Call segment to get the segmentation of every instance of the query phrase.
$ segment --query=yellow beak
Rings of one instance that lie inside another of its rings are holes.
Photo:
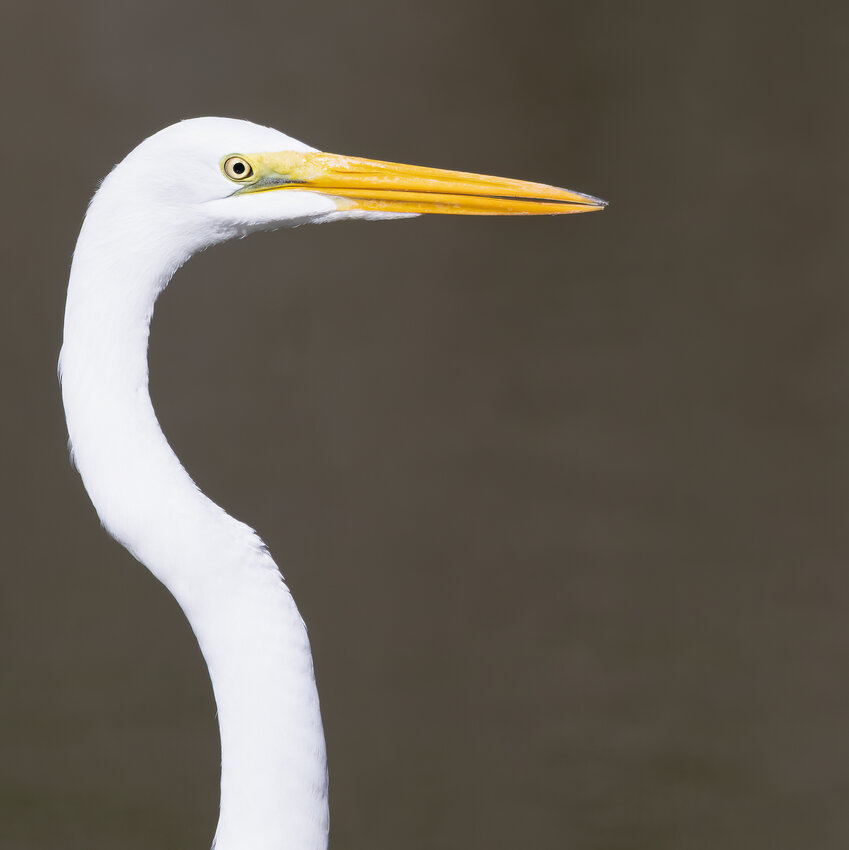
[[[603,209],[607,202],[591,196],[543,184],[476,174],[386,162],[319,152],[287,152],[238,155],[251,169],[241,181],[245,186],[242,192],[281,190],[305,190],[333,196],[340,210],[357,210],[375,212],[483,215],[530,215],[576,213]]]

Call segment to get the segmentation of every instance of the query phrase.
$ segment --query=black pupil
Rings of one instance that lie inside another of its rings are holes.
[[[240,175],[244,174],[246,170],[245,164],[241,162],[237,162],[233,164],[233,170],[235,174]]]

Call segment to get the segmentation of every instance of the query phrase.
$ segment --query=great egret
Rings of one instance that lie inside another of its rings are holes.
[[[328,784],[324,738],[307,632],[286,584],[262,541],[251,528],[229,516],[197,488],[169,446],[159,426],[148,392],[147,345],[154,302],[177,269],[196,252],[229,239],[288,225],[353,218],[385,219],[423,213],[488,214],[553,214],[600,210],[606,203],[590,196],[539,184],[322,153],[275,130],[239,120],[203,117],[172,125],[142,142],[107,176],[91,201],[77,243],[70,275],[59,369],[73,460],[104,527],[170,590],[188,617],[208,666],[218,710],[221,745],[220,815],[215,838],[216,850],[325,850],[329,838]]]

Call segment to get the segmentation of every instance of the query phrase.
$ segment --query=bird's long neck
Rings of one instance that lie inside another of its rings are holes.
[[[164,228],[156,237],[143,239],[136,227],[110,228],[128,235],[107,246],[97,241],[98,217],[110,214],[94,202],[80,236],[69,285],[63,347],[60,364],[67,421],[75,463],[104,526],[169,588],[188,618],[207,662],[217,703],[222,749],[221,810],[216,839],[216,850],[324,850],[327,844],[328,814],[325,747],[309,644],[304,624],[274,562],[253,530],[227,515],[198,490],[173,453],[159,427],[148,393],[147,345],[149,324],[156,296],[186,257]],[[156,244],[159,256],[151,256],[150,245]]]

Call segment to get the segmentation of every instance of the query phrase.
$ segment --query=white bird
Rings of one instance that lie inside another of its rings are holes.
[[[76,246],[70,275],[59,369],[72,456],[103,526],[169,589],[187,616],[208,666],[218,710],[221,747],[220,813],[214,845],[219,850],[326,850],[329,830],[328,785],[324,736],[307,632],[289,590],[264,544],[253,530],[230,516],[198,490],[163,436],[148,394],[147,337],[155,300],[178,268],[195,253],[231,238],[297,224],[353,218],[385,219],[421,213],[494,214],[550,214],[600,210],[606,203],[590,196],[539,184],[324,154],[275,130],[239,120],[200,117],[170,126],[142,142],[105,178],[90,204]]]

